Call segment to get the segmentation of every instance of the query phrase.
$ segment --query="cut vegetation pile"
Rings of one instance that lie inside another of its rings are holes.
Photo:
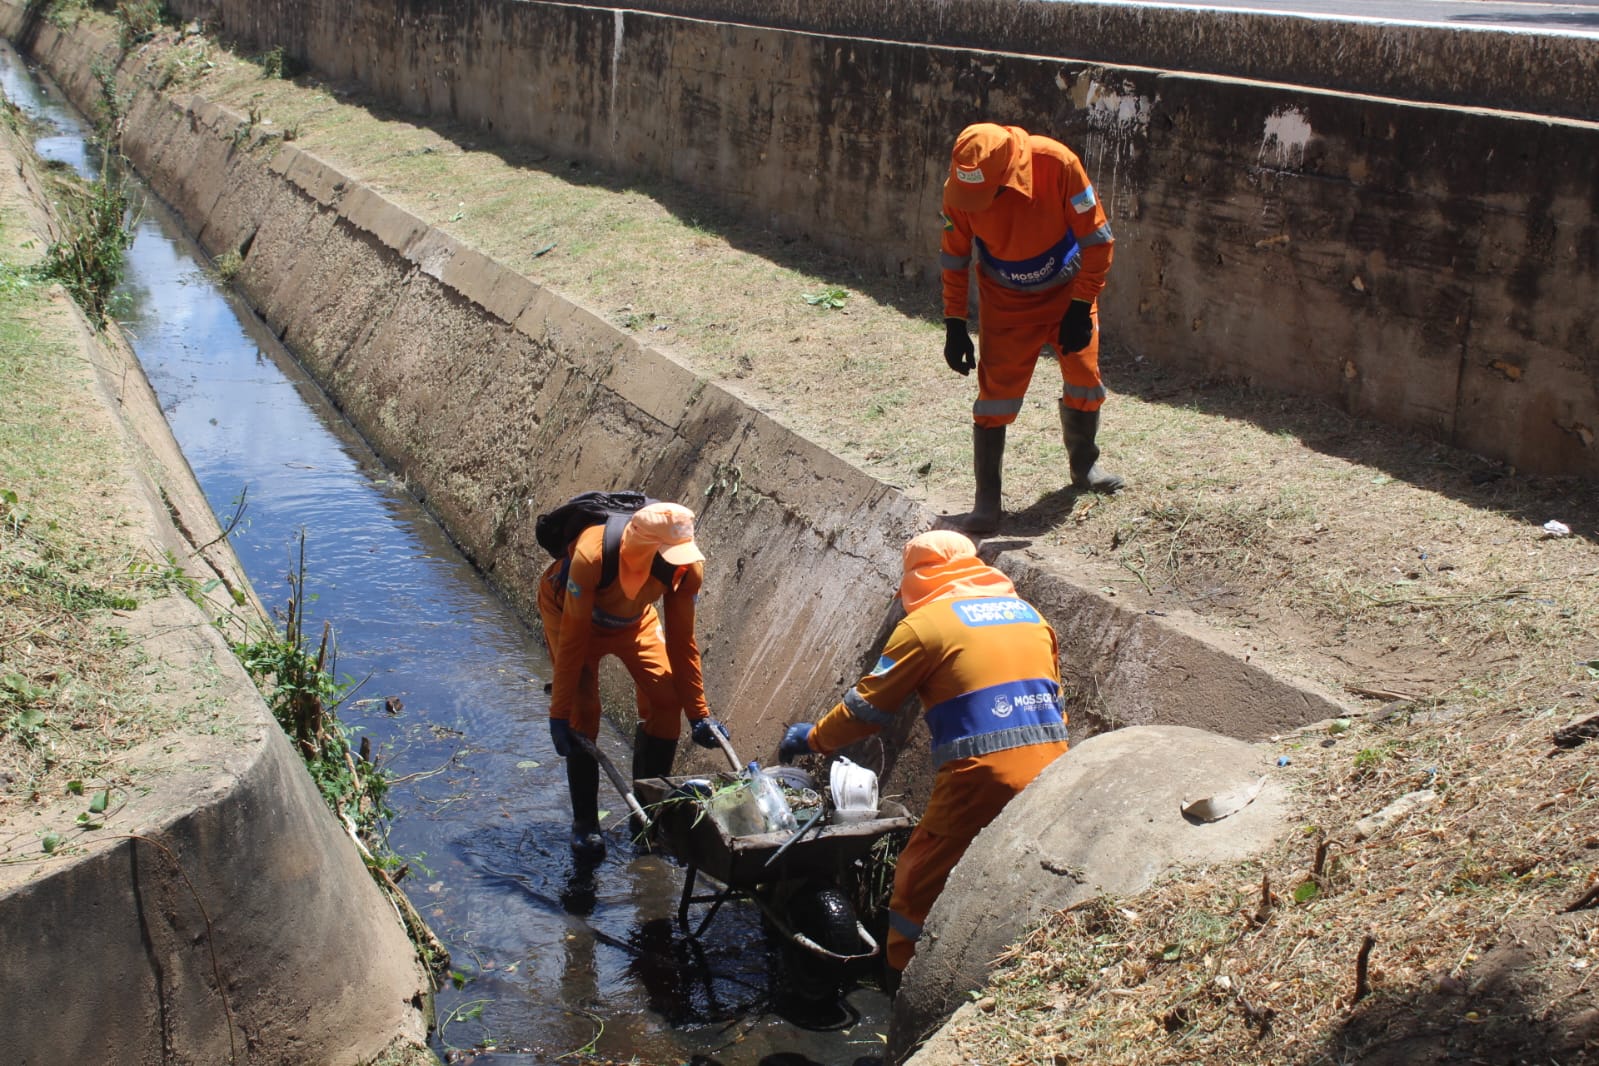
[[[1303,803],[1304,827],[1259,863],[1183,874],[1134,899],[1097,899],[1057,915],[1009,952],[974,1011],[951,1034],[969,1061],[989,1063],[1433,1063],[1578,1063],[1599,1053],[1599,890],[1599,824],[1593,752],[1578,742],[1599,728],[1555,735],[1563,718],[1530,707],[1487,710],[1396,702],[1379,712],[1306,730],[1277,744]]]

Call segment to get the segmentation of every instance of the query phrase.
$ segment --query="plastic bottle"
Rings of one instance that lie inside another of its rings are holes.
[[[798,824],[784,796],[780,785],[761,770],[758,762],[751,762],[748,766],[748,776],[751,790],[755,797],[765,823],[767,833],[796,829]]]

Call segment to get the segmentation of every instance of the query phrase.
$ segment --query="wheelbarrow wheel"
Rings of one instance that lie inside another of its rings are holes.
[[[810,884],[797,891],[789,902],[787,917],[791,928],[826,950],[839,955],[851,955],[861,951],[856,915],[848,897],[831,885]],[[787,986],[793,995],[806,1000],[822,1000],[836,996],[845,979],[846,964],[840,960],[825,958],[791,941],[784,941],[783,958]]]

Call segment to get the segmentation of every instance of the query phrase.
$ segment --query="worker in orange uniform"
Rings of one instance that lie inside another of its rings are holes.
[[[805,753],[830,754],[889,725],[912,692],[919,695],[929,732],[936,775],[927,808],[898,861],[891,899],[886,955],[891,969],[902,972],[911,959],[925,918],[967,846],[1029,782],[1068,748],[1055,633],[1035,608],[1016,596],[1011,580],[977,558],[973,543],[959,531],[937,530],[916,536],[905,545],[900,596],[907,613],[892,632],[877,663],[818,723],[789,726],[778,751],[784,762]]]
[[[602,857],[605,848],[598,821],[598,763],[570,738],[573,732],[595,741],[601,713],[597,666],[604,655],[614,655],[623,662],[635,683],[640,721],[635,733],[633,779],[669,775],[685,715],[692,724],[691,738],[698,746],[714,749],[719,745],[713,730],[729,735],[725,727],[711,718],[704,692],[701,661],[695,635],[695,605],[702,584],[704,556],[694,540],[694,513],[675,503],[654,503],[637,511],[622,530],[615,579],[602,588],[604,524],[589,526],[571,544],[567,556],[552,563],[540,581],[538,603],[554,665],[550,701],[550,733],[557,754],[565,758],[573,815],[571,848],[579,856]]]
[[[973,407],[976,498],[972,512],[955,520],[966,532],[983,534],[997,530],[1002,515],[1001,474],[1007,427],[1017,417],[1039,356],[1058,357],[1065,386],[1058,408],[1073,487],[1109,494],[1123,487],[1123,479],[1097,466],[1099,411],[1107,395],[1099,371],[1098,299],[1112,261],[1114,239],[1105,213],[1079,157],[1058,141],[1014,127],[982,122],[965,128],[956,139],[943,195],[941,258],[946,362],[964,377],[976,365],[979,395]],[[967,325],[970,264],[977,261],[981,354],[977,359]]]

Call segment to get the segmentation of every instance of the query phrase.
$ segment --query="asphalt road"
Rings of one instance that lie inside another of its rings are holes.
[[[1213,11],[1269,12],[1312,18],[1434,25],[1592,37],[1599,37],[1599,0],[1568,0],[1560,3],[1508,0],[1237,0],[1224,4],[1207,3],[1202,0],[1172,0],[1142,5],[1116,0],[1116,6],[1137,6],[1202,8]]]

